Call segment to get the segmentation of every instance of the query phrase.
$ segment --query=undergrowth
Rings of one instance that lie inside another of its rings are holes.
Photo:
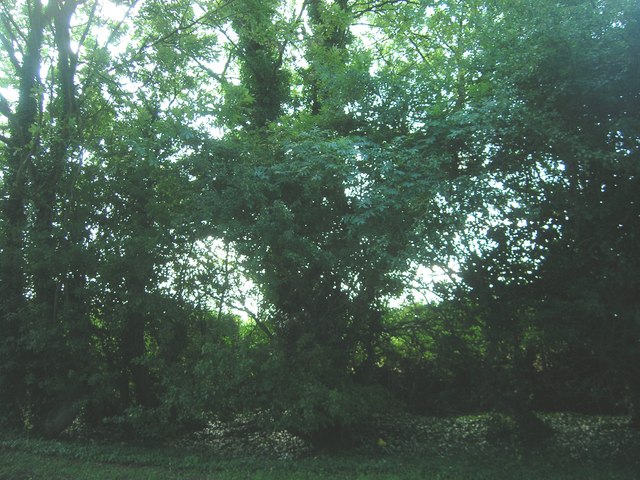
[[[249,479],[469,479],[597,479],[628,480],[640,478],[640,433],[628,428],[625,418],[563,414],[542,415],[543,420],[554,429],[554,435],[537,445],[520,441],[516,432],[506,429],[502,437],[490,437],[496,419],[489,415],[437,418],[402,415],[379,418],[362,427],[357,445],[350,451],[326,453],[292,443],[294,449],[287,455],[277,443],[277,432],[245,432],[241,435],[236,431],[227,430],[228,439],[224,443],[210,431],[158,446],[146,446],[122,443],[103,443],[93,439],[71,439],[63,441],[49,441],[6,435],[0,439],[0,480],[125,479],[200,479],[204,480]],[[249,446],[252,442],[267,441],[263,449],[239,449],[231,444]]]

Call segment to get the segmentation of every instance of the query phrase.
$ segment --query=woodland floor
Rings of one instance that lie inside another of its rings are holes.
[[[214,422],[204,430],[172,441],[165,445],[145,446],[100,441],[77,434],[63,441],[43,441],[14,436],[0,437],[0,480],[44,479],[53,480],[73,478],[84,479],[234,479],[238,478],[273,479],[299,478],[306,479],[540,479],[640,479],[640,432],[630,429],[625,417],[584,415],[561,413],[541,415],[543,419],[553,430],[553,435],[534,443],[519,437],[505,420],[487,415],[462,416],[441,418],[404,415],[383,416],[362,427],[351,440],[350,451],[340,450],[318,451],[295,435],[258,428],[254,418],[242,417],[230,422]]]

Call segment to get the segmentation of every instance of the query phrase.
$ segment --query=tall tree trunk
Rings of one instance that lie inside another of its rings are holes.
[[[56,323],[57,303],[63,266],[59,259],[59,244],[54,227],[56,207],[60,194],[60,186],[72,141],[72,126],[77,113],[75,87],[74,81],[77,62],[71,48],[71,19],[77,5],[75,1],[67,1],[62,4],[50,0],[48,8],[54,24],[54,40],[57,50],[56,91],[51,106],[51,117],[56,121],[51,134],[51,143],[47,155],[43,155],[34,169],[34,193],[35,219],[33,233],[33,239],[39,256],[34,262],[34,289],[41,314],[47,322]]]
[[[48,355],[54,355],[56,360],[48,374],[53,381],[52,387],[42,392],[42,427],[48,436],[56,436],[72,422],[78,410],[77,404],[86,393],[87,389],[84,383],[83,366],[77,364],[77,355],[86,357],[90,343],[86,326],[87,318],[74,302],[85,300],[74,292],[64,290],[74,284],[73,289],[82,288],[77,282],[67,282],[69,276],[79,279],[77,271],[73,276],[70,271],[69,231],[63,236],[60,231],[61,222],[59,205],[66,190],[62,185],[74,141],[74,125],[77,115],[75,79],[77,60],[71,46],[71,21],[79,2],[74,0],[58,1],[50,0],[47,7],[47,14],[51,18],[53,27],[53,40],[57,55],[54,90],[54,95],[49,105],[50,125],[48,148],[42,152],[32,170],[34,221],[31,233],[33,245],[32,267],[34,291],[39,323],[44,332],[51,332],[45,348]]]
[[[286,73],[282,68],[284,46],[276,37],[272,22],[275,9],[275,3],[270,1],[262,3],[257,11],[252,5],[237,4],[239,9],[232,18],[232,24],[238,36],[238,50],[242,77],[253,99],[249,114],[250,129],[260,130],[278,118],[282,110],[283,104],[288,94],[288,82]]]
[[[29,27],[21,63],[14,57],[14,64],[19,81],[19,96],[15,113],[10,112],[7,104],[2,107],[9,120],[9,138],[7,142],[7,167],[4,179],[3,200],[1,208],[4,222],[0,245],[2,253],[0,257],[0,325],[2,332],[0,347],[0,400],[8,416],[19,423],[21,416],[19,404],[24,401],[24,359],[21,354],[20,337],[22,333],[26,287],[24,250],[27,221],[26,208],[28,200],[27,193],[27,175],[39,147],[39,140],[36,127],[41,101],[38,91],[45,23],[45,14],[42,2],[34,2],[29,19]]]
[[[332,15],[328,13],[326,4],[324,0],[309,0],[307,4],[310,22],[314,31],[311,41],[313,47],[309,53],[307,59],[310,65],[309,70],[309,92],[311,113],[315,115],[319,114],[322,108],[323,99],[322,92],[323,87],[320,80],[320,72],[324,67],[319,63],[323,60],[314,57],[318,56],[318,52],[314,52],[315,48],[325,52],[327,51],[336,50],[346,57],[346,48],[350,40],[350,34],[348,26],[330,22]],[[344,12],[348,11],[348,4],[347,0],[338,0],[336,4]]]
[[[122,345],[124,357],[124,361],[127,366],[133,386],[133,393],[136,403],[144,407],[152,407],[157,405],[157,400],[153,390],[154,382],[148,367],[142,363],[146,352],[145,334],[146,326],[146,317],[144,309],[146,302],[144,299],[144,286],[138,283],[130,293],[133,297],[130,302],[135,304],[131,306],[126,319],[126,324],[122,341]]]
[[[148,238],[153,236],[154,229],[153,222],[148,213],[150,197],[155,194],[145,185],[146,177],[144,173],[138,190],[131,200],[134,204],[131,220],[134,225],[131,242],[127,248],[127,255],[130,259],[129,269],[126,273],[127,301],[127,310],[122,341],[123,360],[129,373],[133,388],[132,393],[136,403],[145,407],[152,407],[157,405],[157,399],[154,390],[154,381],[148,366],[142,363],[147,350],[146,342],[147,322],[149,318],[148,309],[150,305],[146,288],[152,283],[154,266],[156,260],[153,253],[147,250],[149,246]]]

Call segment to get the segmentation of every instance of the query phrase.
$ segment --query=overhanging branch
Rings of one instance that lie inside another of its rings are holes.
[[[0,42],[2,43],[11,63],[16,71],[16,72],[20,72],[21,64],[16,56],[15,51],[12,40],[4,35],[5,34],[0,33]]]
[[[11,121],[13,120],[14,114],[7,99],[0,93],[0,113],[6,117]]]

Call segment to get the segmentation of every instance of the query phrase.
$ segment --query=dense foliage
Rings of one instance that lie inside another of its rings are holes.
[[[0,5],[0,290],[0,414],[3,424],[56,437],[76,419],[132,438],[163,435],[242,413],[321,442],[349,439],[350,427],[385,409],[443,413],[491,410],[509,416],[528,433],[546,431],[533,410],[629,412],[633,425],[640,426],[640,292],[638,247],[640,243],[640,4],[633,0],[586,1],[288,0],[21,0]]]

